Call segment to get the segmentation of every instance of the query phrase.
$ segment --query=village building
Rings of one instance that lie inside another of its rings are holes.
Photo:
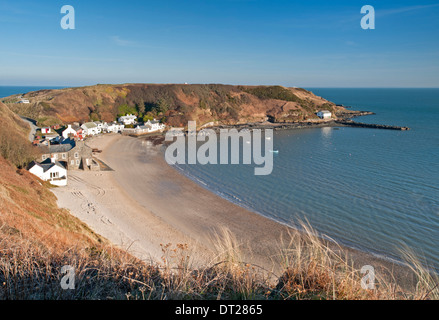
[[[81,127],[85,136],[96,135],[100,133],[98,126],[93,122],[87,122],[89,123],[84,123]]]
[[[93,122],[96,124],[97,128],[98,135],[99,134],[103,132],[106,131],[107,127],[107,123],[103,123],[99,121],[95,121],[97,122]]]
[[[44,146],[39,146],[41,153],[41,157],[38,159],[42,162],[48,159],[54,159],[59,162],[65,167],[69,170],[91,170],[96,171],[100,170],[100,166],[93,158],[93,153],[91,148],[85,145],[84,141],[75,141],[68,139],[61,144]]]
[[[120,132],[124,129],[125,126],[123,124],[119,124],[116,122],[114,122],[110,124],[107,124],[106,131],[107,132],[119,133]]]
[[[49,142],[52,143],[60,143],[61,141],[61,136],[59,136],[59,134],[55,132],[52,133],[44,135],[44,139]]]
[[[131,134],[144,134],[151,133],[163,130],[165,129],[165,125],[154,119],[154,120],[151,121],[149,120],[145,123],[143,125],[139,125],[135,128]],[[126,129],[125,130],[124,129],[125,133],[126,133],[130,132]]]
[[[29,172],[33,174],[39,178],[44,181],[49,181],[52,185],[59,186],[67,186],[67,169],[59,162],[54,158],[50,158],[52,159],[47,159],[41,163],[34,161],[30,164],[28,168]]]
[[[135,134],[140,134],[147,133],[151,132],[151,126],[149,125],[138,125],[135,129]]]
[[[64,139],[75,138],[81,140],[83,139],[83,129],[78,125],[74,124],[72,125],[68,125],[68,127],[62,132],[62,136]]]
[[[28,104],[31,102],[27,99],[22,99],[17,102],[20,104]]]
[[[330,111],[326,110],[322,110],[318,112],[317,111],[317,116],[322,119],[330,119],[332,117],[332,113]]]
[[[137,116],[130,114],[129,114],[125,116],[122,116],[118,119],[119,123],[126,125],[132,125],[137,123]]]
[[[146,126],[150,126],[151,127],[149,132],[153,132],[158,131],[165,129],[165,125],[161,123],[155,119],[153,120],[148,120],[145,124]]]

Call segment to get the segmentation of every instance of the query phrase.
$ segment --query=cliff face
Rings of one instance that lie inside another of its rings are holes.
[[[160,84],[125,84],[123,85],[99,85],[86,87],[51,90],[44,90],[27,93],[22,97],[30,100],[31,104],[16,104],[20,96],[13,96],[3,99],[14,112],[36,119],[39,125],[65,124],[77,121],[81,122],[93,120],[114,121],[119,114],[134,113],[141,117],[147,116],[161,119],[168,124],[174,126],[184,126],[188,120],[195,120],[200,125],[213,121],[218,121],[225,124],[233,124],[262,121],[268,118],[278,122],[299,121],[316,117],[314,113],[321,109],[327,109],[335,112],[342,108],[306,90],[298,88],[288,88],[277,86],[237,86],[212,84],[204,85]]]

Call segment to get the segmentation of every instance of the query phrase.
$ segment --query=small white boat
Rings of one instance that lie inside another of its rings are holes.
[[[277,150],[270,150],[271,153],[276,153],[276,154],[280,152]]]

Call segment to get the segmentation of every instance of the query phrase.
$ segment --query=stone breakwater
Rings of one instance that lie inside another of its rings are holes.
[[[398,130],[405,131],[411,129],[407,127],[394,126],[375,124],[371,124],[356,122],[352,120],[346,119],[342,119],[340,120],[334,120],[322,122],[308,122],[286,123],[255,124],[230,125],[226,125],[215,127],[210,128],[217,132],[221,129],[237,129],[238,131],[244,129],[265,129],[282,130],[295,129],[312,128],[335,127],[357,127],[377,129]]]
[[[222,125],[218,125],[205,128],[210,129],[219,134],[221,129],[235,129],[239,131],[245,129],[258,129],[265,130],[263,129],[284,130],[295,129],[312,128],[335,127],[354,127],[378,129],[397,130],[406,131],[411,129],[407,127],[394,126],[377,124],[368,124],[354,121],[350,119],[361,116],[372,115],[376,113],[366,111],[346,111],[344,112],[336,113],[337,119],[330,120],[289,122],[275,122],[253,123]],[[162,136],[164,133],[157,133],[155,134],[150,134],[150,136]],[[186,130],[185,134],[187,134]]]
[[[361,116],[374,115],[375,113],[368,111],[362,111],[347,110],[336,113],[336,119],[323,121],[312,121],[290,122],[281,123],[277,122],[253,123],[230,125],[223,125],[212,127],[211,128],[218,132],[221,129],[229,129],[233,128],[238,130],[243,129],[269,129],[278,130],[293,129],[310,128],[333,127],[338,127],[343,126],[369,128],[377,129],[398,130],[405,131],[411,129],[407,127],[394,126],[377,124],[370,124],[353,121],[352,118],[356,118]]]
[[[357,122],[350,120],[336,120],[335,123],[343,126],[358,127],[365,128],[382,129],[393,130],[397,130],[406,131],[411,129],[407,127],[394,126],[377,124],[370,124]]]

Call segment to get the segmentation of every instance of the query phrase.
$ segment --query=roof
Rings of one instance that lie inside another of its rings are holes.
[[[138,117],[134,115],[125,115],[127,116],[122,116],[118,119],[135,119]]]
[[[67,143],[60,144],[47,146],[39,146],[39,147],[43,153],[43,154],[64,153],[65,153],[69,151],[75,147],[76,146],[74,141],[69,139],[66,139]]]
[[[35,166],[36,165],[42,168],[44,173],[48,171],[55,166],[57,166],[63,169],[66,169],[61,163],[57,161],[54,163],[50,160],[52,159],[47,159],[41,163],[34,161],[30,164],[29,169]]]
[[[83,126],[84,126],[88,129],[96,128],[98,126],[93,122],[87,122],[89,123],[84,123]]]
[[[322,110],[318,112],[325,113],[332,113],[330,111],[326,110]]]

